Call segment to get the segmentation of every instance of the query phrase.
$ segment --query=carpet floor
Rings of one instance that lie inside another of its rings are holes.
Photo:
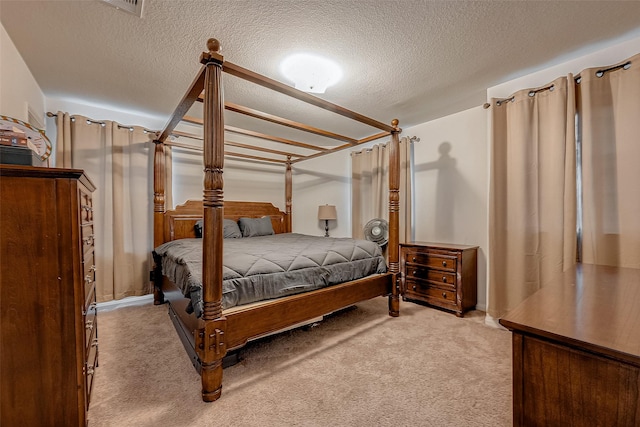
[[[240,353],[240,363],[224,369],[222,398],[213,403],[203,403],[200,397],[200,379],[179,340],[164,306],[143,305],[99,313],[99,366],[96,371],[89,413],[89,427],[112,426],[418,426],[510,426],[512,418],[511,379],[511,336],[509,332],[484,325],[484,313],[473,311],[461,319],[449,313],[412,303],[402,302],[400,318],[388,317],[386,298],[376,298],[332,315],[312,326],[289,331],[248,344]]]

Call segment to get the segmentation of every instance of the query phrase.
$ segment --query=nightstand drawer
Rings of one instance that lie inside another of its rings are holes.
[[[428,281],[438,286],[450,288],[455,291],[456,281],[456,274],[445,271],[434,270],[417,264],[407,263],[406,266],[406,275],[407,279],[420,279]]]
[[[407,279],[406,283],[407,285],[407,293],[413,293],[417,294],[421,296],[442,300],[450,304],[456,304],[456,293],[455,289],[442,289],[430,286],[429,285],[419,281],[411,280]]]
[[[438,253],[420,252],[414,252],[412,251],[407,253],[406,260],[411,263],[420,264],[426,267],[454,272],[456,271],[457,260],[455,255],[447,255]]]

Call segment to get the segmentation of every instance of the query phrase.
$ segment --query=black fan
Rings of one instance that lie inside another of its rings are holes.
[[[364,228],[364,235],[367,240],[377,243],[381,248],[385,246],[388,242],[388,223],[385,219],[376,218],[368,221]]]

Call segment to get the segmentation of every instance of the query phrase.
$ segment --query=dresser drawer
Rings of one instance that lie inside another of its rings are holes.
[[[91,348],[97,346],[98,341],[97,330],[97,320],[95,308],[94,304],[91,315],[85,317],[85,325],[87,325],[89,321],[91,326],[90,328],[85,328],[85,352],[86,360],[90,360],[89,359]]]
[[[81,221],[83,224],[88,223],[93,223],[93,212],[92,195],[88,193],[81,191],[80,194],[80,207]]]
[[[94,377],[95,371],[98,361],[98,351],[97,338],[89,348],[88,353],[87,360],[85,364],[85,370],[86,392],[86,400],[85,405],[87,410],[88,410]]]
[[[409,251],[406,255],[406,261],[411,263],[420,264],[426,267],[454,272],[456,271],[457,265],[457,259],[456,255],[449,255],[438,253],[427,252]]]
[[[94,243],[94,232],[92,223],[87,225],[83,225],[81,229],[81,234],[83,253],[85,254],[93,249]]]
[[[437,286],[450,289],[455,291],[456,285],[456,274],[451,272],[432,269],[419,264],[407,263],[405,271],[407,279],[416,279],[425,280]]]
[[[92,250],[88,253],[84,254],[83,267],[83,281],[85,300],[88,300],[91,290],[95,283],[95,273],[96,269],[94,261],[94,254]],[[86,309],[87,304],[85,304]]]
[[[91,338],[97,326],[97,311],[95,299],[95,294],[92,292],[92,296],[94,300],[89,303],[86,309],[83,313],[85,332],[85,346],[88,346],[91,341]]]
[[[84,310],[87,311],[91,303],[95,303],[96,299],[95,294],[95,282],[93,279],[93,274],[85,276],[84,289],[85,302],[84,306]]]

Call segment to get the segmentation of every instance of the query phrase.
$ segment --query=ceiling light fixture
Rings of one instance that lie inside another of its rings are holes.
[[[328,59],[315,55],[302,53],[298,53],[288,57],[281,63],[280,70],[286,78],[294,82],[295,88],[306,92],[315,93],[324,93],[328,87],[333,85],[341,79],[342,75],[342,70],[338,64]]]

